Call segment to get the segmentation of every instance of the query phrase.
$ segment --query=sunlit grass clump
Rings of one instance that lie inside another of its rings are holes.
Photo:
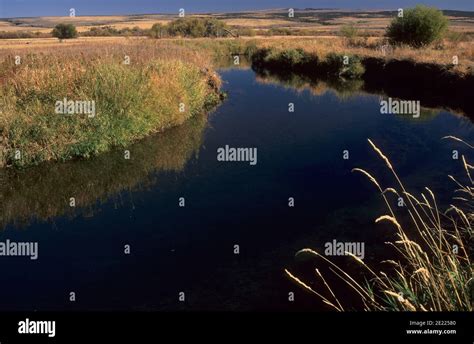
[[[394,258],[383,262],[387,268],[382,271],[377,271],[349,252],[345,253],[356,261],[365,272],[366,279],[362,281],[315,250],[307,248],[300,251],[296,255],[310,254],[321,260],[337,278],[359,297],[362,302],[364,310],[391,311],[473,311],[473,291],[472,238],[473,234],[472,223],[474,216],[473,208],[474,190],[471,172],[474,168],[462,155],[463,167],[467,175],[467,186],[449,175],[458,187],[456,200],[461,204],[450,206],[445,212],[438,208],[437,201],[434,194],[429,188],[425,188],[426,192],[417,198],[406,190],[390,161],[374,143],[369,140],[370,144],[392,173],[398,185],[396,188],[389,187],[384,189],[370,173],[361,169],[353,170],[363,174],[375,185],[386,205],[388,213],[375,219],[377,223],[385,222],[394,227],[396,239],[386,243],[394,248]],[[310,285],[287,270],[287,275],[301,286],[320,297],[324,303],[339,311],[350,310],[350,306],[344,305],[318,269],[316,269],[319,288]],[[402,198],[406,201],[409,223],[404,225],[390,201],[390,193]]]
[[[50,160],[67,160],[75,158],[88,158],[106,151],[115,146],[124,146],[149,135],[179,124],[218,103],[220,80],[205,64],[196,63],[196,59],[175,58],[176,51],[170,50],[168,55],[148,52],[147,59],[140,60],[130,57],[130,64],[124,63],[126,51],[122,55],[105,52],[101,54],[86,56],[82,54],[35,54],[28,55],[20,65],[15,65],[13,57],[6,57],[1,68],[4,80],[0,88],[0,165],[26,166]],[[93,101],[95,105],[95,116],[85,113],[64,114],[56,112],[56,103],[65,99],[69,101]]]

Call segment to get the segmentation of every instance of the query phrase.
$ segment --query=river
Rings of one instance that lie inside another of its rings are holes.
[[[366,93],[337,91],[326,85],[308,86],[301,82],[256,75],[251,69],[225,69],[220,71],[228,97],[209,117],[199,116],[183,126],[145,140],[129,148],[131,160],[123,159],[123,151],[112,152],[96,159],[41,166],[17,173],[3,171],[0,175],[0,207],[3,230],[0,234],[0,241],[38,242],[38,260],[21,257],[0,257],[1,310],[324,310],[320,302],[287,279],[283,269],[288,268],[315,277],[312,263],[296,261],[294,254],[301,248],[309,247],[321,250],[331,240],[365,242],[365,261],[375,263],[390,254],[384,241],[391,238],[390,228],[374,224],[374,219],[385,213],[382,201],[373,185],[362,175],[350,171],[356,167],[367,169],[386,187],[396,185],[385,165],[367,144],[368,137],[382,149],[412,192],[417,194],[430,186],[442,203],[448,203],[456,187],[446,175],[463,176],[461,161],[453,158],[453,150],[468,154],[466,147],[440,138],[452,134],[474,143],[474,127],[467,117],[441,109],[422,109],[420,117],[380,113],[380,96]],[[217,161],[217,149],[226,147],[257,148],[258,158],[256,165],[243,161]],[[70,207],[71,196],[77,207]],[[288,299],[294,291],[294,302]],[[291,102],[295,111],[288,111]]]

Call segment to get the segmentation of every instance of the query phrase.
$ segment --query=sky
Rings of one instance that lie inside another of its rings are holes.
[[[180,8],[184,8],[187,13],[218,12],[227,12],[275,8],[333,8],[356,9],[392,9],[412,7],[416,4],[421,3],[443,9],[453,9],[474,11],[474,0],[340,0],[0,0],[0,18],[17,17],[54,16],[69,15],[69,9],[74,8],[77,15],[137,14],[154,13],[177,13]]]

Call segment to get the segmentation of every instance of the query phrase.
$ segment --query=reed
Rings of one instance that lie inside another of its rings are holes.
[[[307,248],[296,253],[297,256],[308,254],[322,260],[332,273],[360,298],[364,310],[389,311],[473,311],[473,280],[472,247],[473,231],[471,222],[474,218],[473,205],[474,190],[470,172],[474,167],[467,162],[466,157],[462,156],[463,167],[466,173],[467,182],[463,183],[453,177],[449,176],[457,185],[456,193],[461,194],[456,199],[457,205],[453,204],[443,212],[439,207],[434,193],[428,188],[417,198],[405,188],[389,159],[370,139],[370,145],[391,172],[398,187],[383,188],[373,175],[363,169],[354,169],[354,172],[360,173],[369,179],[376,187],[387,207],[388,214],[378,217],[374,222],[379,223],[386,222],[394,228],[395,240],[385,243],[395,249],[395,258],[381,262],[388,267],[383,271],[376,271],[354,255],[347,253],[364,271],[364,281],[353,276],[329,259],[315,250]],[[287,270],[285,270],[290,279],[321,298],[323,302],[339,312],[344,310],[340,299],[317,269],[317,274],[324,281],[317,287],[312,287]],[[406,202],[406,211],[409,219],[408,223],[402,222],[390,199],[390,194],[403,197]],[[464,143],[472,149],[472,146],[457,138],[449,136],[445,139],[453,139]]]
[[[27,55],[19,66],[15,64],[13,56],[5,55],[0,67],[0,165],[28,166],[51,160],[68,160],[78,158],[88,158],[109,150],[113,147],[124,147],[149,135],[180,124],[198,113],[208,110],[220,100],[220,78],[212,70],[212,64],[204,52],[200,54],[188,48],[171,44],[157,46],[151,42],[138,42],[117,47],[107,46],[83,50],[79,47],[66,47],[53,54],[53,49],[40,50]],[[80,114],[57,114],[56,104],[65,98],[74,101],[94,101],[96,116]]]

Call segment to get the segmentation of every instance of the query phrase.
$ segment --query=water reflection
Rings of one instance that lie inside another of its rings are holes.
[[[339,78],[327,78],[323,79],[308,75],[271,70],[254,68],[257,81],[263,84],[272,84],[287,87],[299,91],[307,91],[316,96],[320,96],[328,92],[334,93],[339,99],[344,100],[357,96],[378,95],[383,99],[390,97],[397,98],[396,96],[376,89],[373,85],[369,85],[361,79],[351,80],[347,80]],[[473,120],[471,114],[463,110],[462,103],[456,111],[443,104],[436,102],[436,99],[427,99],[425,94],[413,94],[410,100],[421,100],[421,110],[420,115],[417,119],[412,116],[400,116],[408,119],[419,120],[429,120],[436,116],[443,110],[447,110],[456,115],[466,116]],[[434,103],[436,107],[431,107]]]
[[[9,224],[20,226],[26,225],[32,220],[46,221],[54,217],[66,215],[73,218],[78,215],[91,216],[99,204],[108,200],[124,191],[132,191],[147,188],[158,183],[156,173],[165,171],[180,172],[190,158],[197,154],[202,143],[204,130],[207,124],[207,115],[197,115],[182,125],[145,139],[125,149],[130,151],[130,159],[126,161],[123,149],[113,151],[88,160],[59,163],[47,163],[21,171],[10,169],[0,169],[0,224],[2,228]],[[75,199],[77,209],[70,206],[70,197]]]

